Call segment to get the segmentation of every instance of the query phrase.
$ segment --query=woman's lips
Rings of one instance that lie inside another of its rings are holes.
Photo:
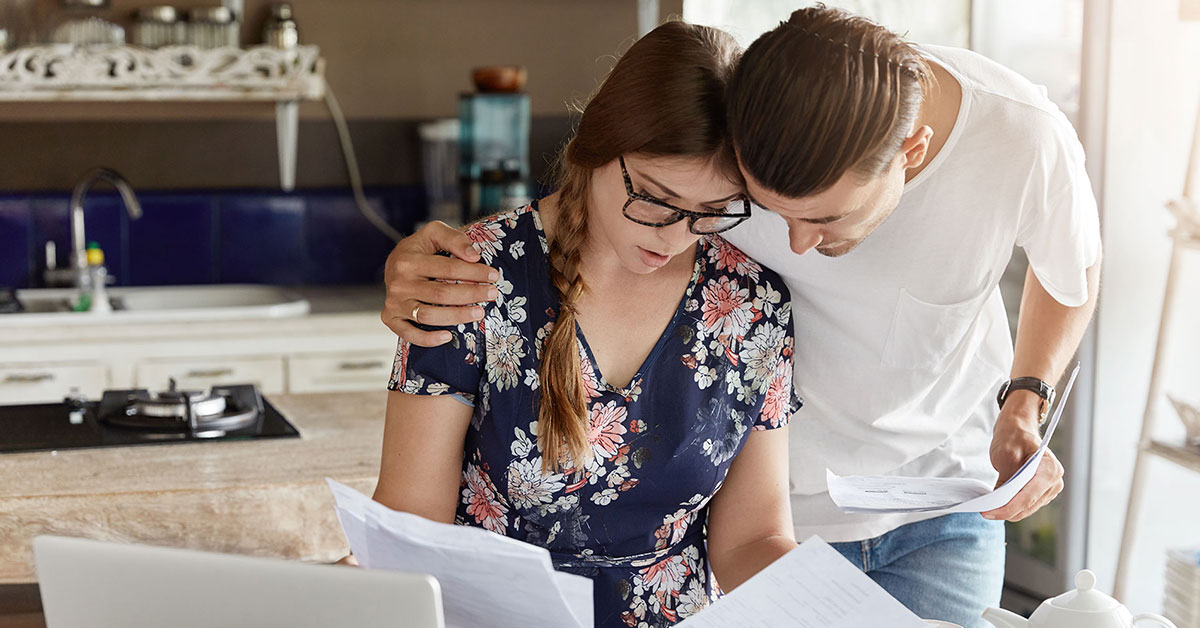
[[[652,268],[659,268],[667,264],[670,260],[670,256],[657,253],[648,250],[641,247],[637,247],[641,255],[643,263]]]

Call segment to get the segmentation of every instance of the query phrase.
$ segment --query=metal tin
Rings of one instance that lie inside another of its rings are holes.
[[[174,23],[179,22],[181,16],[179,11],[175,7],[166,5],[145,7],[137,10],[135,16],[137,21],[146,22],[153,22]]]
[[[110,4],[109,0],[59,0],[59,6],[63,8],[76,9],[103,9],[108,8]]]
[[[263,43],[277,48],[290,49],[299,46],[299,35],[298,26],[293,16],[293,11],[290,3],[276,3],[271,6],[271,12],[263,27]]]

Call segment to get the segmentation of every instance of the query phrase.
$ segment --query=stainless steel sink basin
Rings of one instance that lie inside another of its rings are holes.
[[[54,297],[52,298],[34,298],[21,301],[24,308],[23,314],[34,314],[72,311],[71,304],[67,298]],[[9,316],[7,314],[0,316]]]
[[[283,288],[259,285],[214,285],[210,286],[176,286],[112,288],[108,289],[113,311],[109,313],[75,312],[70,309],[75,296],[74,289],[48,289],[18,290],[15,295],[24,308],[22,313],[0,314],[0,327],[27,326],[161,322],[180,320],[212,320],[291,317],[307,315],[310,308],[307,300]]]

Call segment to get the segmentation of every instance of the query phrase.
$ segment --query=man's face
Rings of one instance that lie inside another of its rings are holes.
[[[795,198],[781,196],[763,187],[744,168],[748,193],[755,203],[783,217],[788,226],[790,247],[796,254],[803,254],[813,249],[827,257],[838,257],[853,250],[888,217],[898,204],[904,181],[903,169],[894,164],[879,176],[868,178],[853,172],[846,173],[829,189],[813,195]]]
[[[798,255],[814,249],[827,257],[838,257],[850,252],[887,219],[899,203],[908,171],[923,164],[932,132],[926,125],[904,141],[900,151],[880,175],[868,177],[852,171],[846,173],[832,186],[822,192],[802,197],[782,196],[764,187],[741,165],[749,197],[758,205],[783,217],[788,225],[790,248]]]

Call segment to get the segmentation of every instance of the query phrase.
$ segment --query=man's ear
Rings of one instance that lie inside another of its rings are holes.
[[[914,131],[902,144],[900,154],[903,159],[903,168],[908,169],[919,167],[924,163],[933,135],[933,129],[927,125],[923,125]]]

